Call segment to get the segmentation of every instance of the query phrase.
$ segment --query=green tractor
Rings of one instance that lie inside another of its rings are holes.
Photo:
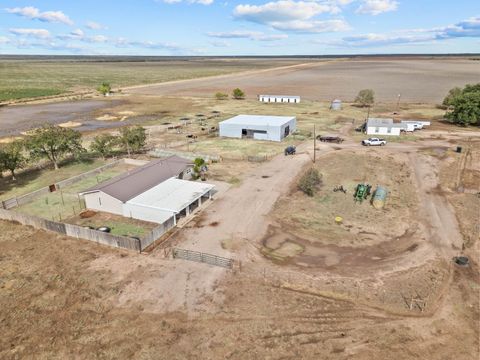
[[[355,191],[354,196],[354,198],[355,202],[359,202],[362,203],[364,199],[365,201],[371,193],[372,186],[368,184],[358,184]]]

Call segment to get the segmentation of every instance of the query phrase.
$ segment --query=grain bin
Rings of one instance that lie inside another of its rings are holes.
[[[341,110],[342,108],[342,101],[338,99],[336,99],[331,102],[331,106],[330,109],[336,111]]]
[[[376,189],[372,198],[372,205],[377,209],[381,209],[384,207],[386,199],[388,195],[388,191],[385,187],[379,186]]]

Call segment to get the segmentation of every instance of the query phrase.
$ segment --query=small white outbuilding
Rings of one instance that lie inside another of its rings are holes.
[[[394,123],[393,119],[385,118],[368,118],[366,126],[366,133],[369,135],[375,135],[400,136],[401,131],[407,131],[407,125],[400,123]]]
[[[275,116],[253,115],[239,115],[219,123],[219,134],[221,137],[242,138],[251,138],[259,140],[280,141],[296,130],[296,117],[292,116]]]
[[[300,103],[301,99],[300,96],[296,96],[278,95],[259,95],[258,97],[260,102],[273,103]]]

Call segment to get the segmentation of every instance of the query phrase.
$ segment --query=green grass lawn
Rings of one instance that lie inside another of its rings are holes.
[[[173,60],[151,61],[95,61],[61,60],[12,60],[0,57],[0,101],[60,94],[75,90],[84,91],[94,90],[104,81],[108,82],[115,88],[132,85],[145,84],[202,77],[232,73],[242,71],[294,64],[296,61],[289,60],[272,62],[265,59],[249,59],[227,60],[218,59],[204,60]]]
[[[0,179],[0,200],[5,200],[16,196],[20,196],[50,185],[59,181],[67,179],[74,176],[99,167],[106,164],[105,160],[98,159],[93,160],[77,161],[66,163],[57,170],[53,170],[53,167],[48,167],[43,169],[37,170],[36,169],[17,173],[17,181],[12,181],[11,177],[7,177]]]
[[[49,219],[60,220],[76,215],[84,209],[84,202],[78,198],[78,193],[87,189],[97,184],[110,179],[124,172],[126,169],[125,165],[121,164],[96,175],[93,175],[80,181],[79,182],[55,192],[46,194],[39,197],[30,203],[20,206],[17,211]]]

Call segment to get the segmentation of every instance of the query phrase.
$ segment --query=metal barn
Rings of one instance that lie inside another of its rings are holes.
[[[274,116],[252,115],[239,115],[219,123],[219,134],[221,137],[242,138],[250,138],[259,140],[280,141],[296,130],[296,117],[292,116]]]

